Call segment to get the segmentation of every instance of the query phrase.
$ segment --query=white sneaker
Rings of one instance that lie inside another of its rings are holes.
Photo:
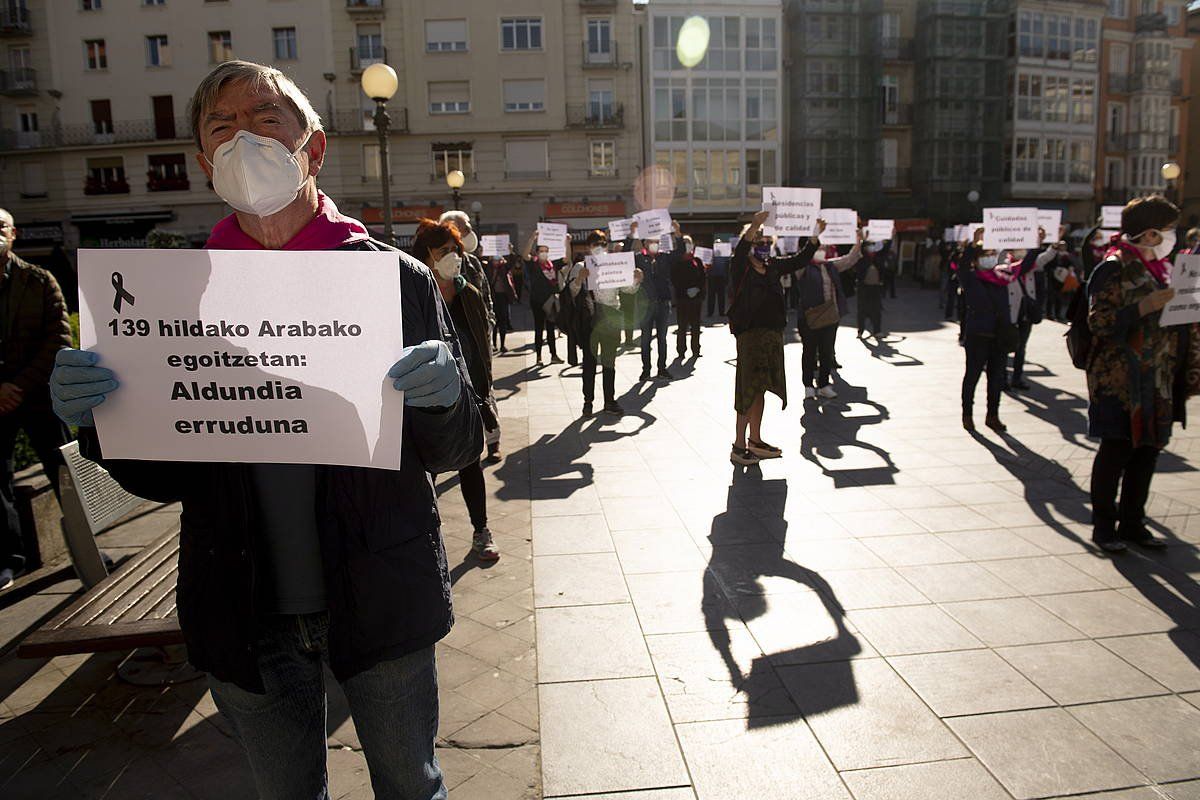
[[[838,395],[831,385],[827,385],[817,390],[817,395],[822,398],[829,399],[836,398]]]
[[[815,388],[811,386],[805,386],[805,399],[812,399],[816,398],[817,394]]]

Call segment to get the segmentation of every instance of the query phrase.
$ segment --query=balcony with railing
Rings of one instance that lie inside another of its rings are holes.
[[[1170,92],[1172,87],[1172,81],[1169,73],[1165,70],[1148,70],[1131,74],[1130,79],[1130,92]]]
[[[912,184],[912,170],[909,168],[885,168],[881,170],[881,186],[886,191],[907,191],[911,190]]]
[[[387,63],[387,48],[368,49],[355,47],[349,48],[351,71],[355,73],[360,73],[367,67],[377,63]]]
[[[585,104],[567,104],[567,127],[574,128],[605,129],[619,129],[624,127],[624,111],[623,104],[599,103],[589,103]]]
[[[346,0],[346,7],[347,11],[352,13],[361,12],[378,12],[384,10],[384,0]]]
[[[589,42],[585,41],[582,44],[582,65],[584,69],[596,69],[611,68],[619,65],[618,52],[618,43],[614,41],[610,42],[608,50],[604,51],[593,51],[590,47]]]
[[[147,174],[146,190],[150,192],[181,191],[186,191],[190,189],[190,179],[185,175],[164,175],[154,170],[149,170]]]
[[[1135,19],[1135,31],[1137,34],[1148,33],[1161,33],[1166,34],[1168,30],[1167,19],[1165,13],[1147,13],[1137,15]]]
[[[32,30],[29,11],[23,3],[17,3],[7,2],[0,6],[0,36],[26,36],[31,34]]]
[[[55,126],[40,131],[26,132],[10,130],[0,130],[0,151],[19,149],[121,144],[176,140],[190,137],[190,120],[184,116],[157,120],[107,121]]]
[[[910,103],[901,103],[890,107],[885,107],[881,113],[881,124],[885,127],[905,127],[913,125],[913,105]]]
[[[89,196],[115,194],[128,194],[130,190],[127,180],[123,177],[101,179],[90,175],[85,181],[84,194]]]
[[[362,111],[348,110],[335,111],[326,121],[327,130],[332,133],[349,134],[372,132],[376,130],[373,119],[373,110],[362,109]],[[387,111],[389,118],[389,131],[405,134],[408,130],[408,118],[407,109],[403,107],[389,107]]]
[[[35,95],[37,91],[36,72],[33,68],[22,67],[13,69],[0,70],[0,94],[9,95]]]
[[[914,57],[914,40],[910,37],[900,37],[888,36],[881,38],[879,52],[883,59],[890,61],[911,61]]]

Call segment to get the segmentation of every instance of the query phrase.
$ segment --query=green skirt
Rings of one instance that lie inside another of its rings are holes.
[[[782,330],[764,329],[751,329],[736,336],[737,358],[734,407],[737,414],[746,414],[757,399],[768,391],[774,393],[782,400],[784,409],[787,404],[787,394],[784,361],[784,343]]]

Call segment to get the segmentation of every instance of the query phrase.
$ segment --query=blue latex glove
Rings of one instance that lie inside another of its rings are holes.
[[[440,340],[430,340],[404,349],[400,359],[389,370],[388,377],[393,379],[393,385],[396,390],[405,392],[405,405],[417,407],[451,407],[456,403],[461,391],[461,380],[457,365],[447,344]]]
[[[692,287],[687,289],[686,293],[689,299],[693,299],[698,296],[700,291],[698,287]]]
[[[100,358],[96,353],[69,348],[58,351],[49,384],[53,410],[60,419],[69,425],[84,426],[94,426],[92,409],[103,402],[109,393],[118,388],[119,384],[110,370],[96,365]]]

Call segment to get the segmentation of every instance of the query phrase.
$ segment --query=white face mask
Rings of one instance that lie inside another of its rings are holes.
[[[651,254],[658,254],[660,245],[656,242],[653,243],[650,243],[647,247],[648,252]]]
[[[598,256],[603,255],[607,253],[607,249],[602,245],[598,245],[591,248],[591,254],[594,256]]]
[[[461,241],[465,252],[470,253],[474,253],[478,247],[478,237],[473,230],[462,237]]]
[[[1162,241],[1153,248],[1155,257],[1159,260],[1163,260],[1169,257],[1175,247],[1177,238],[1176,230],[1161,231]]]
[[[277,213],[294,201],[308,177],[306,168],[302,166],[297,156],[304,146],[292,153],[280,141],[241,130],[231,139],[218,147],[210,164],[214,171],[213,184],[216,193],[228,204],[236,210],[264,217]]]
[[[685,243],[685,248],[686,252],[690,254],[694,253],[694,244],[690,243]]]
[[[538,261],[544,264],[549,263],[550,260],[548,251],[538,251]]]
[[[979,263],[980,268],[987,270],[988,269],[994,269],[998,263],[998,256],[994,255],[988,256],[980,256]]]
[[[458,277],[461,271],[461,257],[456,253],[450,252],[434,263],[434,270],[438,276],[447,281]]]

